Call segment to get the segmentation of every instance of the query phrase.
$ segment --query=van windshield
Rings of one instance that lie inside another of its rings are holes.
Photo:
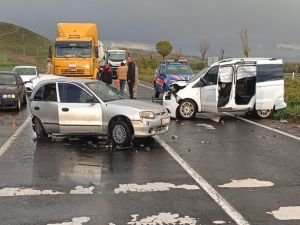
[[[187,81],[187,83],[191,83],[198,79],[198,78],[202,76],[207,72],[210,67],[206,67],[204,68],[200,71],[197,73],[196,74],[196,75],[191,78],[191,79]]]

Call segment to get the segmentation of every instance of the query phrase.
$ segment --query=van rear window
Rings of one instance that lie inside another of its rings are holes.
[[[262,82],[278,80],[282,80],[283,78],[283,66],[280,64],[264,64],[262,65],[257,65],[257,79],[256,77],[257,82]]]

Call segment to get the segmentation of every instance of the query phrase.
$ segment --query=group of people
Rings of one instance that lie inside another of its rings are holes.
[[[130,98],[133,99],[137,97],[137,91],[138,73],[138,69],[135,63],[133,62],[132,57],[129,56],[127,59],[127,66],[126,64],[122,62],[120,66],[118,67],[117,72],[117,81],[119,84],[120,93],[123,97],[126,83],[127,81]],[[106,62],[104,67],[99,74],[99,75],[98,79],[110,85],[112,84],[113,71],[112,70],[107,62]]]

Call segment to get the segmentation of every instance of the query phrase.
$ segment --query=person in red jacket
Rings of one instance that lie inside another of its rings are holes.
[[[105,66],[101,71],[101,73],[99,79],[100,80],[110,85],[112,84],[112,70],[109,66],[108,61],[107,63],[106,61]]]

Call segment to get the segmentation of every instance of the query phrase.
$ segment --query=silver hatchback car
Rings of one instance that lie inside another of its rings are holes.
[[[147,137],[168,131],[168,126],[170,122],[170,118],[166,109],[162,106],[154,103],[136,100],[126,99],[121,96],[117,90],[99,81],[74,79],[70,78],[58,78],[56,79],[44,80],[38,83],[32,92],[30,106],[33,128],[38,138],[48,136],[48,134],[72,135],[90,135],[95,136],[108,135],[114,144],[122,146],[128,145],[132,140],[133,137]]]

